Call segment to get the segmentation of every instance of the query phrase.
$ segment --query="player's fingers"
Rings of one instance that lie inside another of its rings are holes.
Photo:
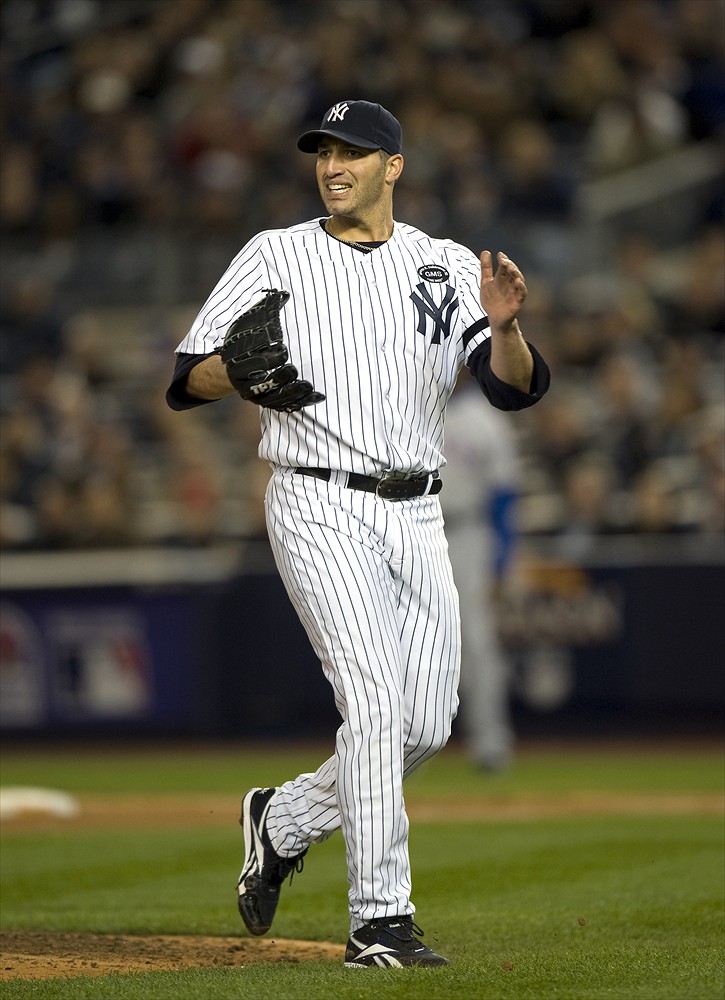
[[[491,251],[485,250],[480,255],[480,259],[482,276],[482,280],[490,280],[493,276],[493,263]]]
[[[500,276],[502,280],[507,280],[512,284],[516,291],[524,295],[526,294],[526,284],[522,273],[518,266],[509,258],[504,254],[498,254],[499,266],[496,277]]]
[[[498,272],[505,276],[518,275],[521,273],[517,265],[504,253],[500,252],[497,256],[498,264]]]

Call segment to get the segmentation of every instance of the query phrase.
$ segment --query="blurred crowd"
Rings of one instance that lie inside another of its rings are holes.
[[[521,265],[530,286],[523,331],[551,363],[554,382],[548,398],[515,420],[522,466],[520,524],[523,533],[557,537],[575,554],[611,534],[723,533],[725,505],[725,245],[721,178],[668,176],[669,156],[703,147],[718,163],[725,132],[724,0],[5,0],[1,10],[0,105],[2,109],[0,323],[0,544],[5,550],[39,550],[156,544],[193,545],[264,534],[261,497],[267,471],[256,457],[258,412],[235,397],[180,415],[167,410],[163,399],[176,344],[231,257],[258,230],[294,224],[322,213],[308,159],[295,148],[295,138],[337,100],[362,97],[386,104],[403,123],[406,169],[396,196],[396,218],[479,250],[504,250]],[[659,164],[663,194],[651,213],[587,219],[582,193],[635,178]],[[677,212],[669,207],[666,191],[677,191]]]

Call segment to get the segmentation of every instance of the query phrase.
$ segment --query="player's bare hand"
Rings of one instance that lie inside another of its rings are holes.
[[[494,276],[492,253],[486,249],[480,254],[481,270],[480,301],[489,318],[492,327],[506,330],[516,318],[527,294],[527,289],[523,275],[517,265],[502,252],[497,253],[497,269]]]

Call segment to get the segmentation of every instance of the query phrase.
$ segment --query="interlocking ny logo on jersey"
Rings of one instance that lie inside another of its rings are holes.
[[[417,292],[411,293],[410,298],[418,308],[418,319],[417,332],[425,335],[427,328],[427,319],[431,319],[433,323],[433,330],[432,343],[439,344],[441,339],[450,336],[452,320],[459,305],[459,301],[455,294],[455,289],[447,284],[444,298],[438,306],[423,281],[416,286]]]
[[[332,107],[326,119],[328,123],[332,121],[340,121],[344,120],[345,115],[349,109],[349,106],[347,102],[341,102]]]

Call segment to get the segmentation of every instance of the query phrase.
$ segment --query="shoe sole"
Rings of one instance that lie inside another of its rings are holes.
[[[446,960],[431,962],[426,961],[403,963],[396,960],[396,964],[391,964],[378,965],[377,963],[365,964],[352,961],[344,963],[344,968],[349,969],[391,968],[436,968],[446,966],[450,963]]]

